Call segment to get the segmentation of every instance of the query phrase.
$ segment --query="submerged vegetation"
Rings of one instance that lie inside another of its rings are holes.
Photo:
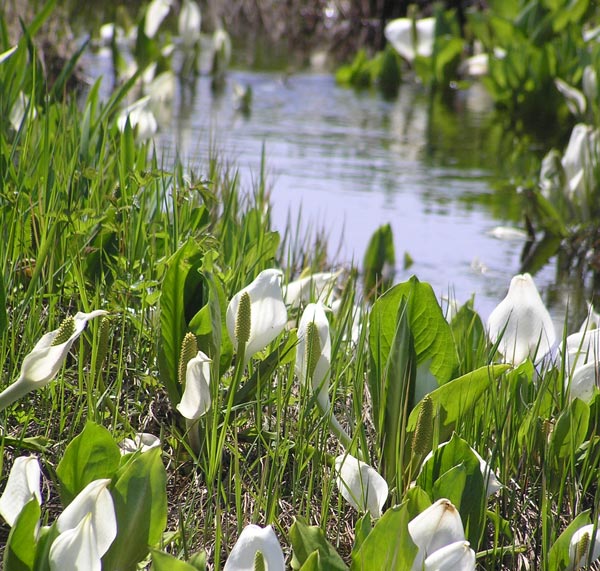
[[[531,276],[515,275],[505,298],[484,324],[470,302],[458,308],[452,299],[441,304],[430,286],[414,277],[396,285],[388,269],[397,263],[389,225],[378,229],[366,251],[361,276],[355,268],[328,268],[317,247],[312,257],[302,238],[272,231],[266,179],[261,172],[253,189],[241,188],[235,170],[216,159],[187,169],[179,163],[166,167],[152,145],[158,110],[169,92],[172,50],[158,45],[155,34],[170,8],[164,0],[153,0],[125,33],[137,33],[131,54],[121,49],[116,27],[105,37],[120,76],[109,98],[101,98],[99,79],[79,103],[68,99],[65,87],[84,45],[49,85],[36,45],[36,33],[54,8],[52,0],[43,7],[14,46],[3,33],[0,55],[0,352],[1,542],[5,571],[58,569],[253,570],[268,569],[513,570],[518,569],[571,570],[593,565],[598,556],[600,392],[597,387],[600,318],[592,306],[579,332],[556,331]],[[567,237],[576,225],[593,224],[597,214],[597,133],[592,126],[580,126],[573,136],[586,150],[545,161],[544,184],[527,195],[537,209],[536,224]],[[229,57],[226,31],[217,29],[205,44],[193,3],[186,0],[176,49],[190,49],[182,61],[188,72],[211,73],[217,89]],[[598,117],[594,97],[565,80],[560,89],[578,102],[581,118]],[[204,66],[199,47],[208,47],[210,65]],[[432,78],[447,69],[438,59]],[[559,192],[570,208],[556,205]]]

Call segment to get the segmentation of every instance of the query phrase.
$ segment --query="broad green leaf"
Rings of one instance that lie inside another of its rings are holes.
[[[439,427],[439,441],[447,440],[450,436],[457,420],[471,409],[477,401],[488,388],[493,380],[509,369],[510,365],[502,364],[483,367],[444,384],[429,395],[433,403],[433,408],[437,413],[435,421]],[[406,427],[407,433],[414,433],[422,404],[422,400],[413,410],[410,415]]]
[[[154,571],[197,571],[196,567],[186,562],[179,560],[175,557],[167,553],[152,549],[151,551],[152,565],[151,569]]]
[[[141,454],[132,456],[115,477],[111,492],[114,500],[118,531],[118,535],[103,559],[103,569],[135,570],[138,563],[147,556],[149,547],[156,545],[161,539],[167,520],[166,473],[162,462],[160,449],[154,448]]]
[[[300,569],[300,571],[326,571],[326,569],[322,564],[319,551],[315,551],[310,554]]]
[[[556,461],[564,460],[574,456],[577,449],[584,442],[588,428],[590,413],[590,408],[586,403],[576,398],[571,403],[568,408],[561,413],[557,421],[551,437],[550,443],[551,453],[554,457]]]
[[[365,291],[369,296],[375,289],[375,288],[382,285],[384,266],[388,265],[393,269],[395,266],[395,254],[393,236],[391,225],[387,224],[380,227],[376,230],[371,238],[366,251],[363,262],[364,286]]]
[[[88,422],[81,433],[70,442],[56,470],[60,485],[61,500],[64,506],[68,505],[79,492],[88,484],[97,479],[113,477],[119,467],[121,456],[120,451],[111,434],[107,429],[92,422]]]
[[[447,497],[457,508],[463,521],[467,538],[474,547],[478,545],[483,527],[482,519],[486,503],[486,490],[481,472],[480,463],[467,442],[454,434],[448,443],[436,449],[431,458],[423,465],[422,470],[417,479],[417,484],[431,495],[432,501]]]
[[[289,539],[291,543],[293,551],[293,556],[291,564],[292,569],[301,569],[308,559],[315,551],[319,551],[319,557],[322,568],[331,571],[346,571],[348,568],[332,545],[328,542],[322,529],[316,526],[310,526],[301,519],[297,517],[289,531]]]
[[[569,547],[571,538],[575,532],[582,527],[591,523],[590,516],[590,510],[586,510],[576,517],[558,538],[551,548],[548,555],[548,569],[555,571],[563,571],[569,568]]]
[[[396,506],[387,510],[364,541],[352,562],[351,571],[361,571],[369,569],[379,569],[389,571],[405,571],[410,570],[418,549],[412,540],[408,531],[409,515],[406,503]]]
[[[357,522],[355,528],[355,538],[351,554],[352,560],[354,560],[364,541],[368,536],[372,529],[372,524],[370,515],[367,511]]]
[[[37,529],[41,514],[41,509],[37,499],[34,498],[25,505],[18,516],[10,532],[7,543],[4,550],[4,558],[3,562],[5,571],[32,571],[36,552],[36,542]]]
[[[172,405],[178,404],[181,398],[182,390],[178,382],[178,370],[181,346],[183,338],[188,331],[188,324],[202,305],[202,277],[197,271],[200,265],[202,251],[194,240],[190,239],[168,260],[168,268],[163,281],[160,300],[160,323],[159,366],[161,379],[167,391]]]

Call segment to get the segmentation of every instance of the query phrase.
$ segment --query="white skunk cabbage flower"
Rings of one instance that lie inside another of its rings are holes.
[[[202,416],[209,410],[211,405],[210,382],[210,364],[212,360],[200,350],[197,355],[187,363],[185,379],[185,388],[181,401],[175,406],[185,419],[193,421],[198,419]]]
[[[486,486],[486,497],[492,495],[501,489],[502,485],[497,476],[486,461],[481,456],[475,449],[469,446],[469,447],[479,462],[480,468],[484,483]],[[431,450],[425,457],[422,463],[420,472],[422,472],[425,465],[433,456],[435,451]],[[437,450],[448,444],[448,440],[447,442],[440,443],[436,449]]]
[[[52,570],[69,569],[75,569],[99,571],[101,567],[101,558],[109,549],[117,534],[117,523],[113,499],[108,489],[111,479],[100,479],[92,482],[83,489],[64,510],[55,523],[60,534],[50,547],[50,561]]]
[[[383,506],[388,496],[388,485],[384,478],[371,466],[349,454],[341,454],[335,460],[336,483],[343,497],[358,511],[362,513],[368,511],[373,519],[381,518]]]
[[[171,6],[171,0],[153,0],[148,6],[145,13],[144,30],[144,34],[149,38],[153,38],[158,30],[158,29],[168,14]]]
[[[160,439],[151,433],[140,432],[135,434],[133,439],[129,438],[123,439],[118,445],[122,455],[137,452],[135,451],[145,452],[153,448],[160,446]]]
[[[192,0],[183,0],[178,20],[178,32],[183,44],[184,48],[189,49],[193,47],[200,39],[201,23],[201,11],[196,1]]]
[[[576,570],[587,566],[588,561],[592,563],[600,557],[600,534],[596,529],[596,534],[592,542],[592,538],[594,533],[594,524],[588,524],[575,531],[571,538],[569,548],[569,570]],[[590,551],[592,552],[590,560]]]
[[[277,269],[268,269],[261,272],[253,282],[234,295],[228,306],[226,314],[226,323],[229,335],[235,349],[238,353],[240,343],[245,343],[245,358],[247,362],[252,355],[262,350],[281,333],[287,322],[287,312],[283,298],[281,283],[283,273]]]
[[[146,95],[124,109],[119,115],[117,121],[117,126],[120,132],[124,132],[128,119],[132,128],[135,132],[137,141],[142,142],[150,138],[155,135],[158,129],[158,124],[154,115],[148,106],[151,100],[150,96]]]
[[[571,400],[578,398],[583,401],[588,402],[593,398],[597,384],[598,375],[599,373],[600,361],[594,361],[575,368],[570,380],[567,375],[566,382],[569,388],[569,396]]]
[[[518,365],[529,357],[539,360],[550,351],[556,340],[555,329],[550,315],[541,298],[530,274],[526,273],[512,277],[507,296],[500,303],[492,312],[488,320],[488,331],[491,341],[495,342],[501,337],[499,349],[506,361]]]
[[[224,571],[254,571],[258,551],[262,556],[264,567],[267,571],[284,571],[285,567],[285,562],[282,549],[273,529],[270,525],[263,528],[254,524],[249,524],[243,529],[226,562],[224,567]]]
[[[439,549],[425,559],[423,567],[423,571],[474,571],[476,558],[474,550],[470,548],[469,541],[457,541]]]
[[[14,130],[18,131],[22,123],[25,118],[35,119],[37,116],[37,112],[34,104],[30,104],[30,98],[24,92],[20,91],[9,113],[9,121]]]
[[[40,491],[40,482],[41,472],[38,459],[34,456],[25,456],[16,458],[11,469],[5,489],[0,498],[0,513],[9,526],[13,526],[18,516],[27,503],[33,498],[37,499],[38,503],[42,505],[42,499]]]
[[[440,499],[409,522],[408,530],[412,540],[418,548],[418,552],[413,563],[411,571],[422,571],[424,562],[429,556],[438,550],[453,543],[465,541],[464,529],[460,515],[454,505],[447,499]]]
[[[298,329],[298,343],[296,353],[295,369],[301,383],[304,384],[310,379],[313,392],[318,392],[318,402],[326,410],[330,408],[330,403],[328,394],[331,354],[331,345],[329,325],[323,304],[317,303],[309,303],[305,309],[301,317]]]
[[[385,26],[384,33],[386,38],[397,52],[405,59],[412,64],[416,56],[431,57],[433,50],[435,34],[436,17],[427,18],[414,20],[410,18],[399,18],[391,21]]]
[[[326,304],[331,295],[337,280],[341,273],[340,271],[337,272],[323,272],[312,274],[303,278],[293,281],[284,286],[284,299],[286,304],[292,307],[297,307],[303,304],[309,303],[312,299],[319,299],[324,296],[323,302]]]
[[[329,325],[325,312],[324,306],[320,303],[309,303],[302,314],[298,328],[298,342],[296,350],[295,370],[301,385],[306,385],[310,380],[312,392],[317,394],[317,404],[322,414],[329,414],[330,428],[347,448],[351,443],[351,439],[332,412],[328,393],[331,359],[331,345]]]
[[[62,366],[73,343],[82,333],[90,319],[107,314],[105,310],[96,310],[89,313],[78,312],[74,317],[67,318],[59,328],[42,336],[31,352],[24,358],[18,379],[4,390],[0,395],[0,410],[2,410],[32,390],[44,387],[56,376]]]

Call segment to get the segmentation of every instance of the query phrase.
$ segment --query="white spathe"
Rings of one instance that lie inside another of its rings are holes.
[[[434,43],[436,19],[433,17],[428,18],[413,20],[409,18],[401,18],[390,21],[385,27],[384,34],[386,38],[400,55],[410,63],[413,62],[416,56],[428,57],[432,56]]]
[[[41,472],[38,459],[34,456],[25,456],[16,458],[10,471],[5,489],[0,498],[0,514],[11,528],[24,507],[31,499],[36,498],[39,504],[42,505],[42,499],[40,491],[40,482]]]
[[[143,453],[153,448],[161,446],[160,439],[151,433],[139,432],[134,435],[134,438],[124,438],[118,445],[122,455],[139,451]]]
[[[150,96],[146,95],[124,109],[119,115],[117,120],[117,124],[119,131],[124,132],[128,120],[136,135],[136,138],[140,143],[152,137],[158,131],[158,124],[154,115],[148,106],[151,100]]]
[[[592,539],[594,532],[594,524],[588,524],[575,531],[571,538],[569,548],[569,560],[570,564],[569,569],[574,570],[587,566],[588,561],[593,562],[600,557],[600,539],[598,529],[592,543]],[[579,544],[586,533],[588,537],[587,549],[582,550]],[[590,548],[592,552],[590,560]]]
[[[571,400],[577,398],[588,403],[594,395],[597,384],[599,363],[598,361],[594,361],[575,368],[569,384],[567,375],[566,381],[569,387],[569,396]]]
[[[465,541],[464,529],[460,515],[454,505],[447,499],[442,499],[437,501],[409,522],[408,530],[412,540],[418,548],[418,552],[413,563],[411,571],[422,571],[424,562],[429,556],[438,550],[453,543]]]
[[[494,344],[500,338],[499,349],[506,361],[515,364],[519,364],[529,358],[539,360],[550,351],[556,340],[555,329],[550,315],[541,298],[530,274],[527,273],[513,276],[507,295],[493,311],[489,317],[487,325],[490,339]]]
[[[320,299],[323,294],[325,304],[331,296],[337,280],[341,273],[339,270],[338,272],[322,272],[313,274],[297,280],[292,281],[283,287],[284,293],[284,300],[286,304],[292,307],[296,307],[308,303],[313,300]]]
[[[240,300],[243,294],[247,293],[250,299],[251,311],[251,321],[250,334],[245,350],[246,360],[256,353],[262,350],[281,333],[287,322],[287,311],[283,298],[281,283],[283,273],[277,269],[268,269],[262,271],[254,281],[234,295],[227,308],[226,317],[226,324],[230,338],[236,350],[238,344],[235,335],[235,328]]]
[[[117,534],[117,524],[113,499],[108,489],[111,479],[99,479],[91,482],[78,494],[59,516],[56,522],[58,531],[62,534],[69,530],[73,530],[79,526],[84,518],[89,518],[90,533],[93,538],[94,545],[100,558],[108,551]],[[79,530],[85,536],[88,532]]]
[[[200,40],[201,22],[201,10],[197,3],[193,0],[183,0],[178,20],[178,32],[183,44],[184,48],[189,49],[195,45]]]
[[[476,556],[468,541],[457,541],[439,549],[429,556],[424,562],[423,571],[474,571]]]
[[[374,520],[381,517],[383,506],[388,496],[388,486],[386,481],[374,468],[349,454],[343,454],[336,457],[335,462],[336,483],[343,497],[358,511],[362,513],[368,511]]]
[[[153,0],[146,9],[144,25],[144,34],[149,38],[153,38],[158,30],[158,29],[168,14],[171,6],[171,0]]]
[[[210,364],[212,361],[204,352],[198,351],[197,355],[188,362],[186,370],[185,387],[183,395],[181,400],[176,407],[183,417],[189,420],[197,420],[209,410],[211,405],[210,382]]]
[[[92,523],[92,514],[88,512],[74,528],[66,530],[57,537],[52,544],[49,553],[50,571],[98,571],[102,570],[101,556],[98,551]]]
[[[107,314],[105,310],[96,310],[89,313],[78,312],[74,317],[74,330],[72,334],[65,342],[55,345],[53,343],[59,329],[49,332],[42,336],[33,349],[24,359],[21,368],[20,374],[17,380],[6,388],[0,395],[0,410],[2,410],[32,390],[44,387],[56,376],[62,366],[73,343],[82,333],[90,319]]]
[[[270,525],[263,528],[254,524],[249,524],[243,529],[226,562],[224,567],[224,571],[254,571],[254,563],[257,551],[262,553],[265,565],[266,571],[284,571],[285,563],[283,552],[273,529]]]
[[[303,385],[307,382],[308,373],[307,350],[307,336],[309,324],[313,322],[318,333],[321,351],[311,378],[311,386],[313,391],[318,393],[319,404],[326,410],[330,407],[328,392],[331,361],[331,344],[328,320],[323,305],[319,303],[309,303],[302,314],[298,329],[298,342],[296,350],[296,356],[295,367],[298,377]]]

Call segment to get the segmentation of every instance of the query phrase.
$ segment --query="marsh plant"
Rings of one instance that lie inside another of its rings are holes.
[[[35,32],[52,8],[49,2],[16,47],[2,46],[0,61],[1,109],[25,108],[17,128],[4,113],[0,131],[0,355],[1,541],[4,570],[95,569],[113,570],[276,569],[545,569],[549,571],[581,568],[597,558],[599,414],[597,317],[593,309],[576,337],[556,335],[531,275],[516,276],[486,326],[469,301],[446,316],[432,287],[414,277],[397,284],[384,268],[395,260],[389,226],[379,229],[367,251],[363,289],[353,269],[324,267],[316,258],[297,269],[287,255],[298,250],[271,229],[267,182],[261,176],[252,189],[240,188],[236,173],[214,158],[198,172],[163,163],[128,119],[120,129],[119,116],[135,77],[102,101],[97,82],[78,106],[62,98],[61,91],[43,95],[44,79],[34,42]]]

